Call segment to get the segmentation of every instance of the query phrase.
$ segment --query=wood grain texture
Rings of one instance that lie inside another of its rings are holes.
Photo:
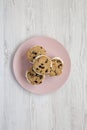
[[[0,130],[87,130],[87,66],[87,8],[87,0],[0,0]],[[33,36],[37,36],[39,35],[43,35],[52,37],[58,40],[65,46],[69,53],[71,58],[72,66],[71,73],[69,79],[63,87],[54,93],[42,96],[29,93],[20,87],[20,86],[16,81],[13,75],[12,70],[12,64],[13,56],[18,46],[25,40]]]

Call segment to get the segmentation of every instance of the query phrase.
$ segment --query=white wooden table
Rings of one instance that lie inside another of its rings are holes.
[[[87,0],[0,0],[0,130],[87,130],[87,66],[87,8]],[[21,88],[19,84],[15,80],[12,71],[12,64],[13,56],[18,46],[25,40],[33,36],[37,36],[39,35],[43,35],[52,37],[58,40],[65,46],[69,53],[71,58],[72,63],[72,67],[70,76],[68,80],[62,88],[51,94],[46,95],[42,96],[33,94],[28,92]]]

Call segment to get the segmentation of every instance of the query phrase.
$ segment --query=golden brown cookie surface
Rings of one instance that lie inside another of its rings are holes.
[[[31,84],[36,85],[41,84],[44,78],[44,76],[43,75],[39,75],[35,72],[34,71],[32,67],[26,72],[26,78]]]
[[[53,59],[52,60],[52,67],[50,69],[50,74],[48,75],[52,76],[56,76],[61,74],[63,69],[63,63],[61,59],[55,58]]]
[[[37,56],[41,55],[45,55],[46,54],[46,50],[41,46],[37,46],[30,48],[27,52],[27,56],[29,61],[33,62],[33,61]]]
[[[51,59],[49,57],[42,55],[43,56],[38,56],[35,60],[33,66],[34,71],[39,74],[41,75],[48,74],[50,71],[51,63]]]

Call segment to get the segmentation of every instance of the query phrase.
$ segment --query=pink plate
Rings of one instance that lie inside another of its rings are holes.
[[[43,94],[51,92],[57,89],[58,88],[59,88],[64,84],[68,77],[70,72],[70,67],[71,65],[70,58],[65,48],[57,41],[51,38],[47,37],[35,37],[33,38],[32,38],[26,41],[19,47],[14,57],[13,64],[14,76],[15,74],[16,79],[22,87],[31,92],[39,94]],[[25,77],[25,73],[31,65],[27,59],[26,55],[26,51],[31,47],[36,46],[36,45],[40,45],[44,47],[47,51],[47,55],[51,57],[51,58],[55,57],[59,57],[63,60],[64,64],[63,72],[60,76],[54,77],[52,77],[46,76],[42,84],[38,85],[32,85],[28,83]]]

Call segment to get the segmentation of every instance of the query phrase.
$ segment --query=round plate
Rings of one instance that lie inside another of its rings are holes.
[[[70,72],[70,67],[71,65],[70,58],[65,48],[57,41],[51,38],[45,37],[35,37],[33,38],[32,38],[26,41],[19,47],[14,57],[13,64],[14,76],[15,74],[16,79],[22,87],[31,92],[39,94],[43,94],[51,92],[59,88],[64,84],[68,77]],[[37,46],[35,45],[39,45],[44,47],[47,51],[47,56],[52,57],[50,58],[56,57],[60,57],[63,61],[64,62],[63,73],[59,76],[52,77],[48,76],[46,76],[42,84],[38,85],[32,85],[28,83],[25,77],[25,73],[29,68],[32,64],[30,64],[26,56],[26,51],[30,48],[34,46]]]

